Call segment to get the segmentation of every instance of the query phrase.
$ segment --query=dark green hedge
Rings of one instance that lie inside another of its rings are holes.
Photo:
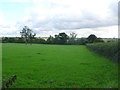
[[[116,62],[118,62],[119,58],[120,54],[119,56],[120,50],[120,40],[119,42],[117,41],[115,42],[109,42],[99,43],[87,44],[87,47],[91,50],[106,57]]]

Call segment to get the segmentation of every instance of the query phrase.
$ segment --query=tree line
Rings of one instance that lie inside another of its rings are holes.
[[[21,32],[20,31],[21,37],[3,37],[2,40],[3,43],[24,43],[29,44],[27,43],[33,44],[31,43],[46,44],[64,44],[68,45],[66,44],[71,45],[85,45],[87,43],[102,42],[103,42],[102,38],[98,38],[96,35],[92,34],[91,34],[86,38],[77,38],[77,34],[73,32],[68,35],[64,32],[62,32],[57,35],[52,36],[50,35],[47,39],[46,41],[44,38],[39,38],[35,37],[36,35],[37,34],[33,32],[32,29],[28,28],[30,27],[24,26]]]

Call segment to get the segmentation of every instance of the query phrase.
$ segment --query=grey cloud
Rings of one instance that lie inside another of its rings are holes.
[[[114,4],[111,4],[109,9],[111,10],[110,16],[104,19],[102,19],[98,16],[97,16],[90,12],[86,11],[78,11],[77,15],[76,13],[66,14],[62,13],[64,14],[56,14],[52,16],[45,16],[47,17],[42,20],[38,19],[38,17],[41,17],[36,13],[32,13],[30,18],[24,22],[20,22],[19,24],[31,26],[33,28],[40,28],[42,30],[60,30],[75,29],[89,28],[102,27],[106,26],[117,25],[117,20],[116,22],[117,18],[116,13],[117,13],[116,6],[115,7],[116,3],[112,3]],[[79,14],[79,12],[82,12],[82,15]]]

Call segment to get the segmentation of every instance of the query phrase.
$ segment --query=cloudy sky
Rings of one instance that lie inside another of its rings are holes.
[[[20,36],[20,33],[18,33],[22,30],[23,26],[27,26],[33,30],[36,33],[38,37],[48,37],[49,35],[53,35],[57,34],[61,32],[65,32],[69,35],[72,32],[74,32],[78,34],[77,37],[87,37],[91,34],[94,34],[99,37],[108,38],[118,37],[118,1],[120,0],[0,0],[0,37],[3,36]]]

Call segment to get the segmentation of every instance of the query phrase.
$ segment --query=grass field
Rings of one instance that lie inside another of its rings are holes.
[[[31,45],[19,44],[12,44],[6,43],[8,44],[3,44],[3,71],[3,80],[6,78],[15,74],[17,75],[17,79],[15,83],[10,87],[13,88],[117,88],[118,86],[118,65],[105,58],[88,50],[85,46],[79,45],[49,45],[35,44]]]

